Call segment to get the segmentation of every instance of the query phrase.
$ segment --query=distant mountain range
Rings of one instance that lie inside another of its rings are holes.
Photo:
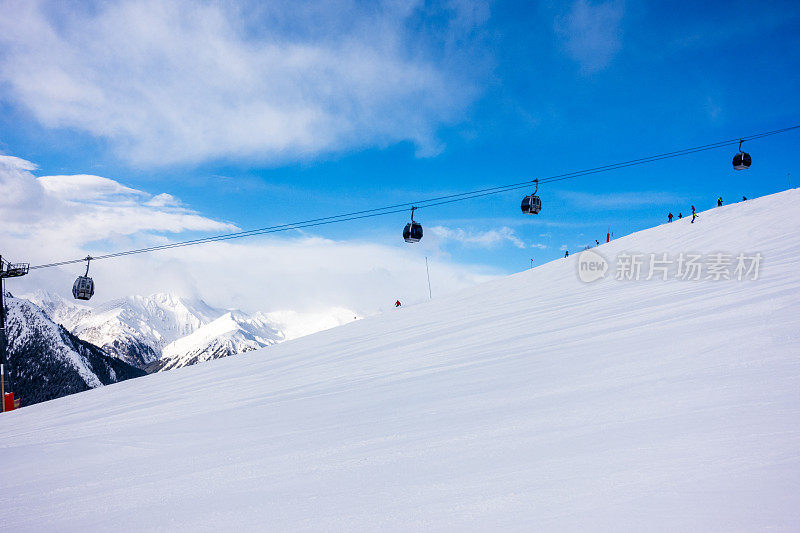
[[[288,311],[249,314],[236,310],[215,309],[201,300],[193,300],[166,293],[122,298],[93,307],[39,291],[20,298],[7,296],[9,359],[15,381],[15,391],[27,405],[154,372],[169,370],[257,349],[350,322],[358,318],[353,312],[342,308],[333,308],[320,313],[304,314]]]
[[[248,314],[241,311],[214,308],[199,299],[188,299],[167,293],[159,293],[148,296],[131,296],[111,301],[92,308],[46,292],[39,291],[24,297],[39,306],[55,322],[60,324],[77,337],[99,347],[107,354],[149,372],[168,370],[260,348],[349,322],[359,317],[351,311],[341,308],[333,308],[320,313],[304,314],[288,311]]]
[[[14,393],[22,400],[22,405],[29,405],[144,375],[145,371],[111,356],[92,344],[82,340],[52,321],[44,311],[26,299],[14,298],[8,295],[6,299],[8,350],[8,358]]]

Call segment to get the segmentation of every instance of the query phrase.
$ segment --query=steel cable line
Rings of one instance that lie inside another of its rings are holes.
[[[531,181],[520,182],[520,183],[449,195],[414,202],[410,202],[366,210],[319,218],[244,231],[166,244],[97,256],[92,256],[92,260],[96,260],[160,250],[218,241],[290,230],[364,218],[407,211],[410,206],[420,204],[420,206],[428,207],[441,204],[429,204],[429,202],[457,197],[464,199],[472,198],[477,192],[481,195],[494,194],[529,186]],[[32,266],[30,268],[35,269],[66,265],[85,262],[86,258],[77,259]]]
[[[527,180],[522,182],[430,198],[414,202],[408,202],[364,210],[295,222],[166,244],[94,256],[92,260],[106,259],[201,244],[318,226],[404,212],[413,206],[419,209],[452,203],[531,187],[533,180]],[[745,141],[758,139],[800,129],[800,125],[793,126],[713,143],[657,154],[581,170],[551,176],[538,179],[539,184],[550,183],[663,160],[715,149]],[[31,266],[31,270],[81,263],[87,258],[81,258]]]
[[[418,202],[411,202],[326,217],[232,233],[125,251],[90,257],[94,260],[98,260],[181,247],[193,245],[234,239],[239,238],[317,226],[403,212],[407,211],[410,206],[420,204],[419,208],[428,207],[519,189],[530,186],[531,180],[519,183],[422,200]],[[86,262],[86,257],[82,258],[32,266],[31,270]]]

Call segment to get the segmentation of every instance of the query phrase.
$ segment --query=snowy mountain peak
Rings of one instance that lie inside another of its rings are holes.
[[[260,348],[353,321],[356,316],[352,311],[341,308],[334,308],[323,312],[304,314],[288,311],[248,314],[239,310],[228,310],[213,308],[200,299],[189,299],[167,292],[152,294],[148,296],[134,295],[114,300],[92,307],[74,302],[42,290],[26,297],[38,305],[55,321],[80,338],[101,348],[108,354],[136,366],[150,370],[164,370]]]
[[[265,347],[285,340],[284,334],[262,315],[250,317],[238,311],[229,311],[210,323],[199,328],[194,332],[171,343],[164,348],[157,366],[159,370],[165,370]]]
[[[211,321],[222,312],[212,308],[200,300],[191,301],[169,293],[158,293],[148,296],[130,296],[105,303],[93,309],[90,315],[73,325],[72,331],[81,338],[93,343],[118,356],[140,366],[150,363],[158,358],[164,346],[192,332]]]
[[[48,315],[48,317],[58,324],[63,325],[66,329],[71,331],[75,324],[90,314],[92,309],[90,306],[78,303],[73,300],[68,300],[57,294],[40,289],[31,294],[20,295],[20,298],[23,298],[33,303]]]

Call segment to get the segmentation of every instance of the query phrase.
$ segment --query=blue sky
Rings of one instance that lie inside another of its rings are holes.
[[[100,176],[143,194],[120,191],[84,205],[80,194],[59,198],[65,214],[58,220],[25,230],[25,219],[37,219],[39,204],[7,201],[1,207],[17,224],[10,253],[35,263],[193,237],[235,227],[248,229],[531,179],[789,126],[800,123],[800,6],[795,2],[467,2],[199,2],[184,0],[166,6],[153,1],[65,3],[0,1],[0,152],[34,164],[14,179],[80,175]],[[800,181],[796,161],[800,132],[745,143],[754,163],[746,173],[731,168],[734,147],[542,186],[543,212],[536,217],[523,217],[518,207],[523,193],[515,192],[419,211],[427,232],[420,245],[405,245],[400,236],[405,214],[321,227],[309,233],[254,240],[242,246],[264,247],[289,259],[269,269],[269,280],[290,278],[282,268],[297,274],[292,290],[267,285],[256,301],[239,288],[236,295],[208,291],[202,273],[188,287],[170,287],[186,277],[181,266],[159,283],[142,273],[165,264],[140,262],[134,275],[124,267],[107,267],[106,278],[137,279],[105,294],[172,289],[195,292],[224,306],[226,297],[247,308],[275,306],[257,302],[274,297],[282,307],[346,304],[370,313],[397,294],[413,301],[426,297],[418,282],[420,260],[429,255],[437,284],[446,291],[553,259],[604,237],[609,225],[617,236],[664,222],[667,213],[710,208],[719,194],[727,201],[785,190],[789,171]],[[104,235],[107,219],[133,202],[149,203],[142,216],[165,222],[145,224],[135,217]],[[298,267],[297,250],[322,241],[317,264]],[[251,257],[226,248],[225,262],[241,272]],[[331,261],[354,275],[351,282],[323,272]],[[25,282],[60,287],[72,272]],[[95,192],[99,183],[88,178],[68,182]],[[327,280],[326,286],[305,283],[297,271]],[[79,232],[87,220],[96,226],[89,237]],[[50,179],[46,195],[65,190]],[[366,276],[370,287],[346,288]],[[178,254],[153,261],[189,261]]]

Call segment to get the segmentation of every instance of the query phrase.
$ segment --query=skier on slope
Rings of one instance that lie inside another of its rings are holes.
[[[669,211],[668,218],[668,222],[672,222],[673,220],[673,214],[670,212]]]
[[[722,197],[721,199],[721,195],[717,200],[717,206],[722,206],[723,202]]]
[[[682,213],[679,212],[678,218],[681,219],[682,219]]]
[[[400,301],[398,299],[395,303],[395,307],[400,307],[402,305]]]

